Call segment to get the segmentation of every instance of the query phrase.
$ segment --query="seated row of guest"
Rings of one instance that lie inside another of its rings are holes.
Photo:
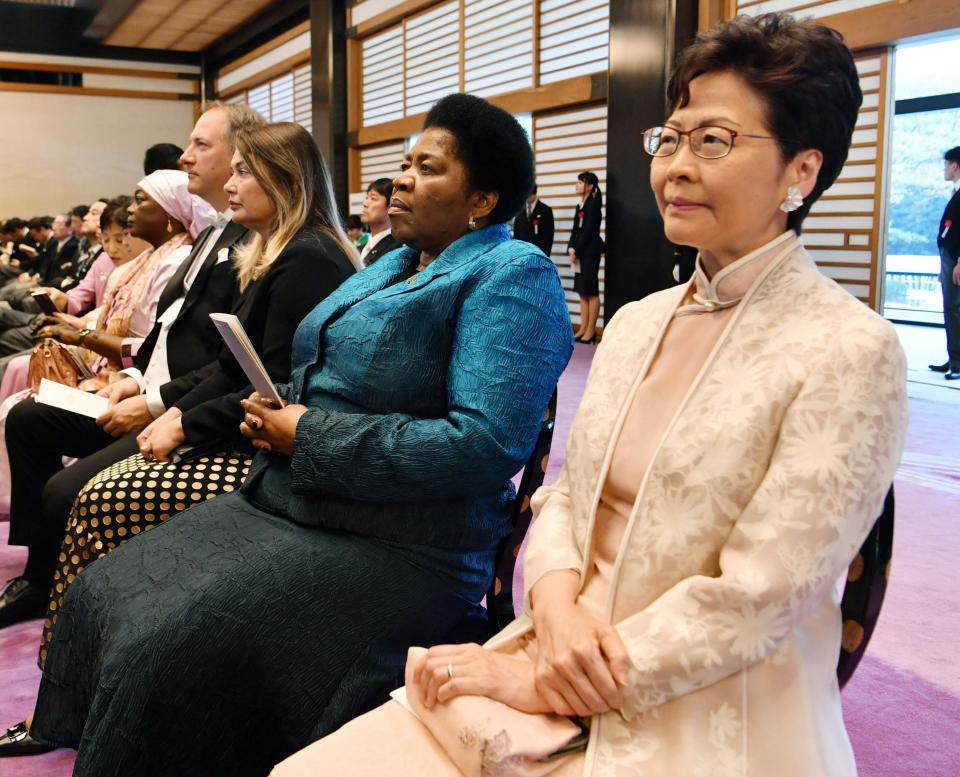
[[[121,196],[111,201],[100,216],[102,240],[105,248],[79,285],[65,294],[52,289],[45,289],[57,307],[70,311],[51,317],[15,312],[27,319],[27,323],[8,329],[0,336],[0,340],[12,343],[18,341],[32,347],[21,354],[13,354],[0,359],[0,397],[4,398],[0,406],[0,513],[8,516],[10,501],[10,473],[5,440],[5,420],[11,408],[28,394],[31,351],[38,328],[36,320],[45,320],[55,325],[70,324],[64,330],[70,332],[73,339],[81,331],[95,330],[102,317],[108,323],[124,320],[119,313],[124,304],[128,310],[139,303],[137,297],[124,293],[122,287],[126,281],[136,281],[126,277],[131,262],[150,248],[150,244],[129,234],[127,209],[133,198]],[[74,358],[88,362],[92,368],[100,357],[96,352],[77,347],[73,349]],[[12,317],[13,310],[2,309]],[[42,334],[52,335],[50,328]]]
[[[120,274],[113,275],[116,267],[142,252],[148,246],[129,235],[126,209],[132,199],[128,194],[114,198],[95,201],[89,208],[81,226],[87,245],[76,263],[74,282],[65,288],[39,287],[34,291],[42,291],[49,297],[54,306],[66,319],[53,319],[45,314],[16,310],[6,306],[0,306],[0,377],[11,359],[19,353],[30,352],[35,342],[37,333],[42,326],[64,320],[76,322],[80,316],[92,315],[94,324],[99,313],[94,311],[100,304],[111,275],[115,283]],[[111,232],[115,238],[112,243],[115,256],[106,247],[106,232]],[[109,208],[110,212],[105,225],[103,215]]]
[[[819,272],[798,238],[804,218],[844,165],[862,97],[853,57],[833,29],[773,14],[724,22],[683,52],[669,87],[671,116],[642,137],[651,159],[650,182],[670,241],[699,248],[694,281],[624,306],[606,326],[571,433],[562,475],[533,498],[535,518],[525,557],[525,614],[484,646],[454,644],[410,651],[404,694],[277,767],[274,777],[405,775],[729,775],[854,776],[857,770],[843,723],[836,673],[842,627],[836,586],[878,516],[901,454],[906,428],[905,361],[894,327]]]
[[[21,307],[24,297],[28,296],[29,290],[38,285],[59,287],[62,282],[73,273],[80,244],[80,235],[74,232],[72,225],[72,213],[86,213],[86,206],[78,206],[73,212],[56,215],[50,223],[49,235],[44,242],[39,244],[28,260],[19,262],[15,272],[9,264],[6,279],[0,293],[0,300],[6,301],[15,307]]]
[[[21,456],[16,447],[16,420],[7,419],[7,449],[11,467],[11,543],[29,546],[25,574],[12,582],[0,600],[0,625],[45,613],[48,593],[71,503],[84,483],[103,468],[137,452],[136,435],[166,409],[160,389],[167,383],[211,363],[218,354],[220,339],[208,316],[212,312],[228,312],[238,296],[237,278],[227,252],[247,235],[246,227],[229,221],[228,197],[223,188],[228,178],[237,133],[263,125],[260,117],[248,109],[234,106],[208,110],[198,122],[191,145],[184,154],[186,172],[158,171],[147,177],[179,176],[180,213],[201,211],[208,226],[186,252],[178,248],[179,266],[153,299],[146,339],[123,342],[110,337],[118,367],[125,367],[124,379],[108,385],[112,408],[97,423],[86,417],[31,402],[17,404],[11,411],[13,419],[31,409],[36,417],[21,425],[32,442]],[[139,206],[145,209],[141,223],[151,239],[163,243],[170,225],[172,240],[183,244],[190,236],[147,194]],[[61,463],[64,455],[81,459],[64,470]],[[64,337],[79,339],[79,332],[68,333],[64,327]],[[91,342],[100,341],[100,335],[92,335]],[[144,395],[141,384],[151,392]]]
[[[296,327],[305,316],[355,271],[352,248],[342,234],[335,231],[336,211],[324,162],[308,133],[297,124],[276,124],[238,135],[233,175],[226,185],[234,220],[256,233],[240,251],[236,261],[241,293],[232,311],[240,321],[273,380],[284,383],[290,379],[291,348]],[[72,506],[67,534],[59,558],[41,650],[42,664],[58,610],[70,583],[85,566],[130,538],[198,502],[236,489],[246,476],[253,448],[239,432],[240,401],[249,396],[252,388],[227,346],[222,347],[217,363],[188,373],[164,394],[174,404],[136,437],[140,452],[100,472],[83,487]],[[142,512],[119,494],[133,492],[147,481],[173,484],[165,509],[161,491],[143,490]],[[183,446],[190,446],[189,458],[170,462],[171,456]]]
[[[396,236],[406,244],[347,281],[304,318],[293,338],[288,382],[277,384],[286,406],[270,407],[261,397],[245,401],[244,432],[262,449],[241,493],[233,492],[193,507],[96,560],[70,584],[48,642],[43,671],[67,696],[42,688],[31,732],[47,743],[79,746],[76,774],[94,774],[111,767],[127,773],[264,773],[283,756],[376,704],[401,681],[406,646],[450,640],[455,627],[478,617],[499,542],[507,534],[514,491],[510,479],[532,450],[543,413],[572,349],[572,332],[556,268],[529,244],[510,240],[504,223],[520,208],[533,181],[532,151],[516,119],[481,100],[460,95],[441,102],[431,111],[425,132],[395,182],[390,211]],[[78,502],[88,508],[78,539],[106,535],[98,508],[109,499],[107,525],[115,532],[144,522],[148,499],[161,514],[195,503],[180,466],[150,464],[142,456],[169,455],[177,422],[188,436],[188,411],[179,419],[169,417],[140,437],[141,455],[123,465],[132,479],[98,487]],[[31,429],[35,448],[44,409],[28,401],[15,408],[8,423],[8,445]],[[209,720],[211,700],[233,694],[236,675],[249,665],[260,666],[230,707]],[[164,657],[142,672],[111,674],[134,655]],[[203,484],[225,482],[231,462],[208,459]],[[202,719],[222,746],[212,753],[190,734]],[[120,682],[119,696],[139,701],[109,714],[106,689]],[[95,614],[88,609],[94,600],[106,603],[89,585],[110,587],[109,605]],[[71,632],[92,650],[75,650],[62,641]],[[224,671],[210,671],[205,658],[213,651]],[[131,730],[139,731],[137,753],[126,747]],[[169,748],[169,737],[184,738],[185,747]],[[96,632],[106,639],[99,647],[87,640]]]
[[[17,218],[6,221],[0,229],[0,282],[6,286],[0,293],[0,299],[9,302],[15,309],[37,314],[40,310],[28,292],[36,286],[50,286],[58,292],[67,291],[81,282],[102,251],[98,233],[99,217],[109,198],[102,197],[90,205],[79,205],[53,219],[42,217],[27,222]],[[159,143],[147,148],[143,161],[144,177],[158,170],[178,170],[182,150],[173,144]],[[11,352],[0,341],[0,355]],[[0,330],[7,328],[8,322],[0,317]]]
[[[509,530],[513,475],[532,449],[544,408],[572,349],[570,323],[556,269],[536,248],[509,238],[505,227],[533,186],[532,151],[515,118],[477,98],[456,94],[435,104],[394,185],[390,213],[394,235],[406,245],[344,283],[302,321],[294,336],[290,382],[278,385],[281,404],[255,394],[243,401],[241,431],[259,451],[242,489],[197,505],[99,559],[76,578],[58,610],[32,728],[8,737],[79,748],[74,773],[263,775],[278,759],[383,701],[406,663],[403,703],[389,702],[275,768],[276,774],[565,774],[613,773],[856,774],[834,676],[841,623],[835,586],[875,519],[899,459],[906,422],[903,355],[891,326],[818,272],[797,238],[805,215],[843,166],[862,97],[852,56],[834,31],[776,14],[725,22],[684,52],[670,86],[671,116],[644,133],[653,189],[671,241],[700,248],[693,282],[628,305],[608,324],[574,426],[561,478],[534,497],[535,521],[525,560],[527,613],[485,646],[445,644],[476,615],[500,540]],[[170,501],[175,481],[151,481],[143,464],[136,488]]]
[[[82,390],[95,390],[107,385],[126,364],[123,353],[143,341],[153,325],[158,302],[164,287],[189,253],[193,237],[208,225],[212,210],[187,191],[187,174],[180,171],[160,170],[141,180],[137,186],[129,219],[131,232],[146,249],[121,269],[115,270],[115,280],[105,298],[93,326],[82,320],[68,321],[63,313],[51,324],[43,327],[35,334],[39,338],[52,338],[70,349],[69,355],[89,376],[79,384]],[[42,352],[18,356],[7,364],[0,387],[0,423],[8,417],[9,411],[37,389],[37,378],[30,375],[34,362],[42,356]],[[12,485],[19,463],[13,449],[3,444],[13,465],[9,476],[11,513],[18,511],[16,489]],[[0,468],[0,478],[5,475],[5,460]]]

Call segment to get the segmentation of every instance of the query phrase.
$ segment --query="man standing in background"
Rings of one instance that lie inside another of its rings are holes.
[[[535,185],[523,211],[515,217],[513,229],[514,238],[534,244],[543,251],[546,256],[550,258],[554,239],[554,218],[552,208],[538,199],[537,186]]]
[[[388,178],[381,178],[372,182],[368,187],[360,218],[362,223],[368,228],[370,236],[361,251],[360,258],[365,266],[371,265],[381,256],[399,246],[399,241],[392,236],[388,210],[393,188],[392,180]]]
[[[937,243],[941,259],[940,281],[942,290],[944,318],[947,342],[948,362],[928,365],[931,370],[943,373],[946,380],[960,380],[960,261],[960,187],[960,145],[947,151],[944,155],[944,179],[953,183],[953,193],[945,209],[938,228]]]

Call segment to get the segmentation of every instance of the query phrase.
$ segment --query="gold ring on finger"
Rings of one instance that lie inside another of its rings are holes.
[[[454,675],[454,667],[453,663],[449,663],[446,668],[446,672],[449,679],[453,679]]]

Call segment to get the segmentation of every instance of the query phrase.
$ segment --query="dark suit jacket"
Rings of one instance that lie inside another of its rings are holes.
[[[379,241],[363,259],[364,265],[369,266],[376,262],[380,257],[402,245],[398,239],[390,233]]]
[[[57,287],[62,279],[72,273],[74,262],[77,256],[79,248],[79,242],[76,237],[71,235],[59,250],[56,238],[49,239],[35,271],[40,275],[40,285]]]
[[[167,356],[169,370],[172,380],[160,387],[161,396],[167,408],[184,393],[178,386],[178,380],[192,371],[216,360],[222,341],[209,317],[209,313],[230,311],[240,295],[233,260],[218,262],[219,250],[235,246],[249,232],[241,224],[229,223],[209,253],[186,295],[183,305],[167,336]],[[183,282],[197,252],[201,251],[212,228],[200,233],[188,258],[183,262],[166,286],[159,299],[156,316],[157,322],[140,347],[133,364],[142,372],[146,370],[162,327],[159,320],[164,311],[183,294]]]
[[[338,243],[325,233],[313,228],[304,228],[293,237],[264,275],[249,284],[230,311],[238,317],[271,378],[276,382],[289,382],[293,336],[301,320],[356,270]],[[238,439],[238,427],[244,414],[238,403],[254,390],[228,347],[222,345],[215,363],[193,371],[176,382],[184,394],[174,405],[184,413],[182,420],[186,443],[195,446],[245,441],[242,437]]]
[[[941,218],[937,234],[937,243],[938,249],[943,250],[955,261],[960,260],[960,190],[957,190],[950,199]],[[949,227],[946,222],[950,222]]]
[[[552,208],[538,199],[528,219],[526,205],[514,220],[513,235],[515,239],[523,240],[537,246],[549,257],[551,253],[554,240],[554,217]]]
[[[22,250],[19,245],[24,245],[33,247],[41,257],[43,254],[43,248],[37,244],[37,242],[29,232],[24,236],[13,239],[14,249],[10,257],[17,260],[20,271],[27,271],[31,267],[35,266],[38,258],[32,254]]]
[[[603,244],[600,234],[602,215],[602,208],[598,198],[591,196],[580,207],[579,203],[575,211],[573,227],[568,246],[575,249],[578,259],[585,260],[599,257],[603,249]]]

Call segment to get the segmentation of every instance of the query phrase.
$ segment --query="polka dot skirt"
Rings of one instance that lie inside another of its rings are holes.
[[[252,459],[239,454],[209,455],[177,464],[166,462],[147,462],[139,453],[103,470],[90,480],[79,493],[73,504],[55,575],[47,617],[44,626],[39,661],[44,664],[54,624],[68,588],[84,568],[131,538],[150,529],[189,507],[238,488],[247,474]]]

